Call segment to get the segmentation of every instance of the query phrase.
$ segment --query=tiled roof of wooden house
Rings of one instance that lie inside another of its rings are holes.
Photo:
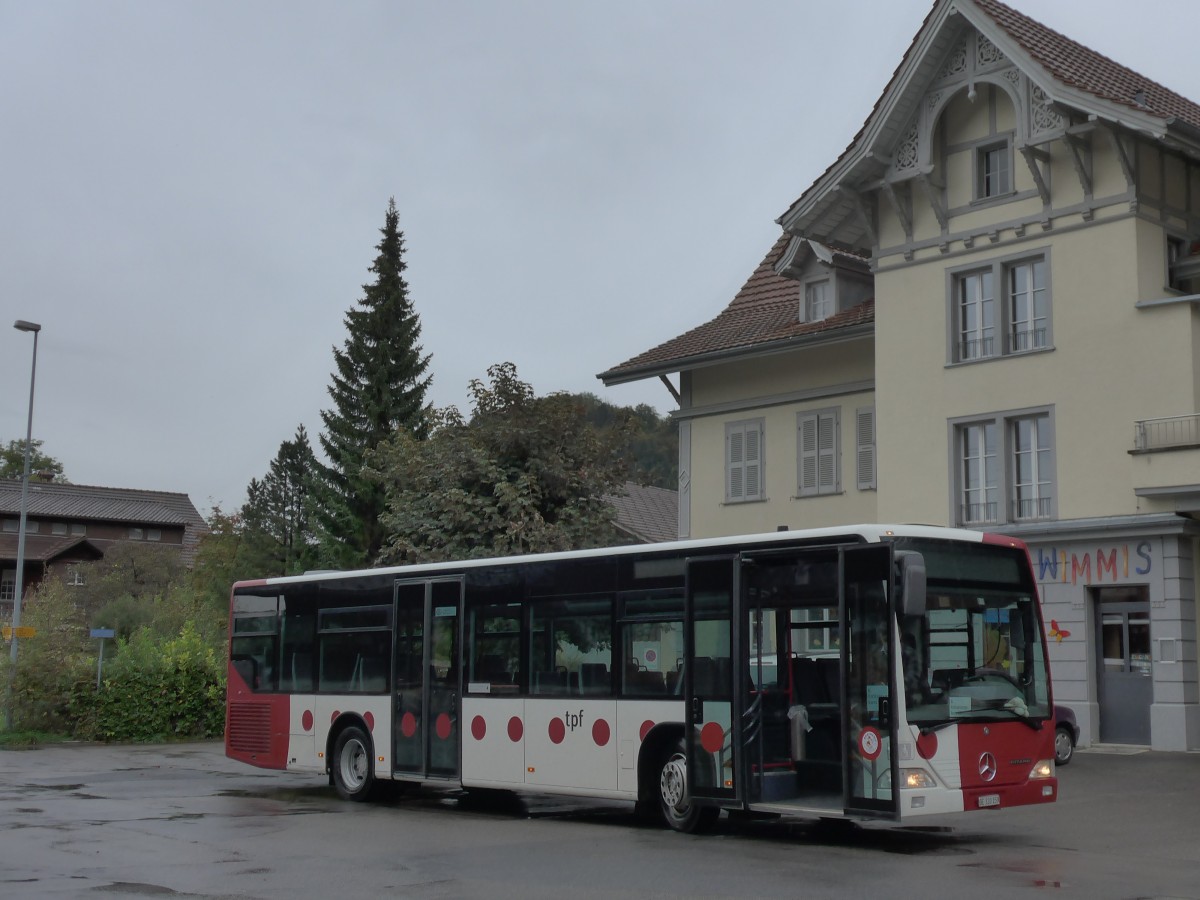
[[[48,563],[65,556],[81,559],[97,559],[103,555],[101,550],[84,537],[31,534],[26,536],[26,543],[24,557],[25,561]],[[15,562],[18,554],[19,534],[6,532],[0,534],[0,561]]]
[[[99,521],[140,526],[182,526],[184,530],[182,554],[190,565],[201,536],[208,528],[187,494],[177,493],[35,481],[30,481],[27,512],[29,517],[46,520],[55,519],[66,521]],[[20,515],[21,481],[17,479],[0,479],[0,515]]]

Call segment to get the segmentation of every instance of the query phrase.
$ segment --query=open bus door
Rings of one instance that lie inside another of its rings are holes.
[[[844,730],[843,739],[844,804],[846,814],[899,818],[898,763],[895,751],[897,723],[892,700],[896,696],[893,660],[897,651],[893,644],[892,549],[889,545],[868,545],[842,549],[839,596],[842,607],[841,665],[844,674],[842,703]]]
[[[742,796],[740,766],[742,690],[735,690],[736,673],[746,671],[739,646],[738,618],[734,615],[738,586],[738,558],[734,556],[687,559],[685,602],[685,743],[688,787],[691,798],[722,806],[739,806]]]
[[[463,590],[463,578],[453,577],[395,582],[396,626],[394,676],[394,770],[396,774],[424,778],[453,779],[459,776],[461,730],[460,726],[459,627]]]

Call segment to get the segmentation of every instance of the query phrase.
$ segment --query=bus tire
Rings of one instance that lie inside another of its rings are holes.
[[[332,772],[335,789],[342,799],[357,802],[368,800],[375,782],[373,770],[373,753],[371,741],[367,734],[357,726],[348,726],[338,736],[334,748]]]
[[[685,744],[681,740],[665,754],[658,769],[659,776],[658,793],[660,813],[665,824],[674,830],[685,833],[701,833],[710,829],[719,816],[720,811],[717,807],[699,806],[691,802],[687,782],[687,760]]]

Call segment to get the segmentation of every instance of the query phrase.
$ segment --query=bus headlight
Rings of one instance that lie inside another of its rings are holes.
[[[923,769],[912,769],[903,769],[900,771],[902,787],[911,789],[920,788],[930,788],[938,786],[936,780],[930,773]]]
[[[1033,768],[1030,774],[1030,779],[1043,779],[1053,777],[1055,773],[1055,769],[1054,760],[1047,760],[1038,761]]]

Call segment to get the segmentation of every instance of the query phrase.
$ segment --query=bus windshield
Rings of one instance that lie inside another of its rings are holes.
[[[927,728],[963,721],[1042,720],[1050,715],[1048,671],[1043,646],[1035,590],[1023,550],[985,544],[974,549],[958,544],[952,550],[939,541],[905,540],[902,549],[920,551],[926,563],[928,594],[925,614],[901,617],[901,659],[908,723]]]

